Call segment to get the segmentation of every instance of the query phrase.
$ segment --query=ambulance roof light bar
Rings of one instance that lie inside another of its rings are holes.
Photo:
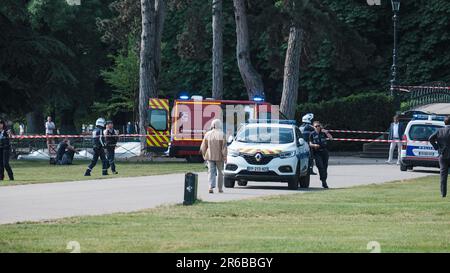
[[[253,101],[258,102],[264,102],[264,100],[265,102],[264,97],[260,96],[254,96],[253,99]]]
[[[296,121],[294,120],[287,120],[269,119],[250,119],[249,118],[248,123],[268,123],[283,124],[292,125],[296,125]]]
[[[413,116],[413,120],[420,120],[437,121],[444,121],[445,117],[445,116],[432,115],[416,114],[414,115]]]

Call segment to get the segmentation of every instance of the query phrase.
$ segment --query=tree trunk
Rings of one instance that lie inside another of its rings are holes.
[[[212,9],[212,13],[213,43],[212,72],[212,97],[215,99],[223,99],[223,18],[223,7],[222,0],[213,0]]]
[[[156,30],[155,39],[155,43],[154,47],[155,51],[155,76],[156,84],[158,83],[161,67],[161,46],[162,36],[164,25],[166,13],[166,6],[167,8],[166,0],[155,0],[155,32]]]
[[[76,129],[74,118],[74,114],[76,110],[76,108],[72,109],[65,109],[60,111],[60,128],[56,128],[60,130],[60,134],[77,134],[78,132],[77,127]]]
[[[245,3],[245,0],[233,0],[234,4],[234,9],[236,25],[237,47],[237,57],[238,65],[240,72],[242,78],[246,87],[249,99],[252,99],[256,96],[264,96],[264,88],[261,76],[258,73],[252,65],[250,58],[250,53],[249,36],[247,19]]]
[[[139,98],[139,124],[140,134],[146,134],[147,116],[149,98],[158,96],[157,95],[155,73],[155,42],[156,36],[155,29],[156,31],[155,16],[155,0],[141,0],[142,28],[140,55],[140,67]],[[141,147],[143,151],[145,149],[146,139],[145,137],[141,137]]]
[[[280,107],[280,111],[290,119],[294,119],[296,110],[298,94],[299,85],[300,63],[300,59],[302,48],[302,42],[303,34],[301,29],[297,26],[292,26],[290,29],[289,39],[285,62],[284,73],[283,90]]]
[[[45,129],[45,121],[46,121],[41,111],[37,110],[35,110],[35,111],[27,113],[26,116],[26,121],[27,129],[26,133],[29,134],[40,134],[44,133]]]

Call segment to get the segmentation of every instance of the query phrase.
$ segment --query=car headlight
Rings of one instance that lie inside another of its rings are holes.
[[[280,158],[283,159],[292,157],[296,156],[296,151],[287,151],[289,152],[284,152],[280,153]]]
[[[238,150],[230,149],[228,149],[228,156],[237,157],[238,157],[240,153],[239,152]]]

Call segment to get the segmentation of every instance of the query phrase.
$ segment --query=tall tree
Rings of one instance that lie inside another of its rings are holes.
[[[252,99],[256,96],[264,96],[264,87],[261,75],[256,71],[251,62],[250,53],[250,42],[247,18],[245,0],[233,0],[236,25],[237,46],[236,48],[237,60],[240,73],[246,87],[249,99]]]
[[[283,89],[281,101],[280,106],[280,110],[286,117],[290,119],[294,119],[296,110],[298,95],[299,84],[300,68],[300,60],[302,48],[302,44],[303,30],[299,26],[295,24],[291,26],[290,31],[288,45],[285,62],[283,82]]]
[[[296,110],[299,87],[300,65],[300,60],[302,49],[303,30],[301,28],[300,22],[296,19],[299,6],[295,1],[291,1],[286,4],[289,5],[289,14],[291,14],[291,23],[289,35],[288,45],[286,53],[284,71],[282,96],[280,106],[280,110],[284,115],[290,119],[294,119]]]
[[[140,61],[140,65],[139,98],[139,128],[141,134],[146,134],[146,129],[148,104],[149,98],[158,96],[157,95],[155,72],[155,42],[156,36],[155,29],[156,31],[155,18],[155,0],[141,0],[142,31],[141,36]],[[145,146],[145,138],[141,138],[142,150]]]
[[[161,68],[161,45],[165,19],[167,7],[166,0],[155,0],[155,32],[156,30],[155,39],[154,49],[155,51],[155,73],[156,83],[158,84],[159,77]]]
[[[223,7],[222,0],[212,0],[212,18],[213,40],[212,72],[212,97],[215,99],[223,99],[223,17]]]

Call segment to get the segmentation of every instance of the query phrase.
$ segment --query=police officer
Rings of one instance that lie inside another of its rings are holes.
[[[99,118],[96,122],[96,127],[93,131],[93,147],[94,153],[93,158],[85,173],[85,176],[90,176],[91,174],[92,169],[94,168],[97,163],[99,156],[102,162],[102,175],[108,175],[107,170],[107,165],[108,163],[105,154],[105,140],[104,133],[105,125],[105,121],[103,118]]]
[[[314,117],[314,114],[310,113],[308,113],[302,117],[302,125],[300,126],[300,130],[303,136],[303,139],[307,142],[309,142],[309,138],[311,133],[314,131],[314,127],[312,125],[312,121]],[[309,160],[310,172],[311,175],[317,175],[313,170],[314,163],[313,156],[313,151],[311,151]]]
[[[4,180],[4,171],[6,170],[9,178],[12,182],[14,179],[14,177],[12,169],[9,163],[10,153],[10,141],[9,139],[10,135],[10,131],[8,131],[6,123],[4,120],[0,120],[0,180]]]
[[[106,129],[104,130],[104,134],[106,138],[106,147],[108,164],[108,168],[111,167],[111,170],[113,174],[119,174],[116,170],[115,161],[115,149],[117,144],[118,138],[118,131],[114,130],[114,126],[112,121],[107,121],[106,124]]]
[[[327,148],[327,138],[332,139],[332,136],[326,130],[322,129],[321,123],[318,121],[313,122],[314,131],[310,135],[309,141],[310,145],[314,152],[314,157],[316,165],[319,170],[320,179],[322,182],[322,188],[328,188],[327,181],[327,174],[328,162],[329,156]]]
[[[445,127],[438,129],[435,133],[430,136],[429,140],[431,144],[435,149],[439,151],[440,176],[441,188],[441,195],[444,199],[447,195],[447,183],[448,175],[450,167],[450,116],[447,116],[444,121]]]

